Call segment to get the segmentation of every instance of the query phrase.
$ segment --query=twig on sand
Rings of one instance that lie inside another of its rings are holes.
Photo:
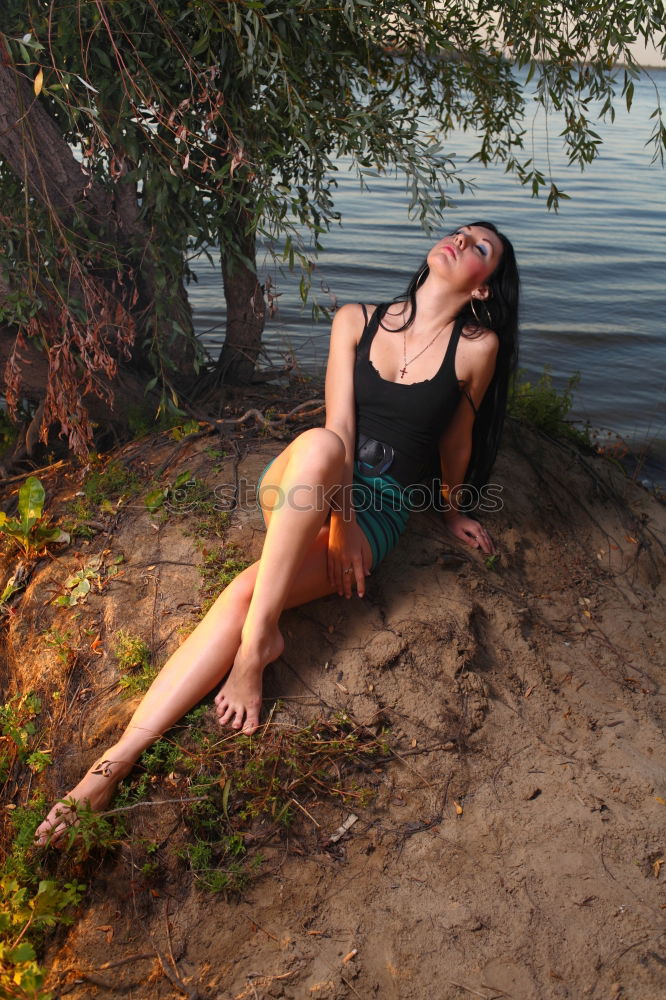
[[[249,987],[238,994],[236,994],[234,1000],[245,1000],[252,995],[247,989],[251,989],[255,997],[257,996],[256,989],[252,980],[257,979],[259,986],[263,987],[270,986],[273,982],[290,978],[296,974],[298,970],[294,970],[280,975],[270,976],[257,976],[249,974],[245,977],[248,979]]]
[[[352,983],[347,980],[344,976],[340,975],[340,977],[345,986],[352,991],[359,1000],[364,1000],[361,996],[352,984]]]
[[[179,805],[189,803],[205,801],[207,796],[192,797],[177,799],[155,800],[147,800],[98,813],[102,817],[106,817],[143,807],[151,807],[165,805]]]
[[[277,937],[258,923],[254,918],[247,915],[248,914],[241,913],[241,915],[254,927],[261,931],[274,941],[278,941]]]
[[[494,989],[494,993],[491,997],[484,993],[481,993],[467,986],[452,981],[448,981],[450,985],[452,985],[484,1000],[496,1000],[501,997],[510,997],[511,995],[501,991],[498,992],[495,988],[489,987],[484,987],[490,989]]]
[[[177,990],[189,998],[189,1000],[204,1000],[203,996],[199,991],[188,986],[182,981],[177,973],[172,971],[161,952],[153,940],[152,944],[162,970],[166,977]]]
[[[153,953],[133,953],[122,958],[104,963],[93,970],[82,970],[77,967],[59,970],[58,977],[61,983],[66,975],[73,973],[79,980],[83,979],[101,988],[115,990],[119,989],[117,981],[111,984],[95,973],[113,969],[125,964],[154,959]],[[76,980],[69,985],[59,987],[60,993],[64,995],[76,986]]]

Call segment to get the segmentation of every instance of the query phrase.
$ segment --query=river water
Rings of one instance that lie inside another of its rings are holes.
[[[557,214],[546,211],[545,198],[535,199],[498,165],[485,169],[470,162],[465,174],[476,181],[477,191],[456,198],[456,207],[448,211],[444,231],[480,217],[492,220],[513,240],[521,269],[522,287],[520,367],[532,378],[549,365],[556,386],[563,387],[571,373],[580,372],[582,379],[575,396],[573,417],[621,435],[636,452],[650,445],[644,475],[666,483],[666,296],[664,292],[666,261],[666,171],[650,161],[652,152],[645,147],[653,125],[649,117],[655,106],[655,86],[666,105],[666,70],[653,70],[637,82],[630,116],[619,99],[615,124],[594,126],[604,140],[600,158],[583,172],[568,165],[559,147],[557,119],[537,117],[528,140],[545,172],[547,145],[555,182],[570,195]],[[313,277],[313,293],[321,304],[387,300],[400,292],[434,240],[406,215],[408,202],[403,178],[392,176],[370,180],[370,190],[361,191],[346,162],[339,161],[337,203],[343,222],[324,236],[325,251],[320,254]],[[299,277],[277,267],[267,254],[259,263],[262,279],[268,274],[280,295],[278,313],[266,324],[265,343],[269,357],[278,364],[282,354],[292,351],[305,371],[322,371],[326,359],[329,322],[312,318],[310,305],[302,306],[298,292]],[[214,357],[223,339],[224,303],[219,268],[199,257],[192,266],[199,280],[189,288],[197,334]],[[470,136],[455,134],[448,144],[461,162],[475,149]]]

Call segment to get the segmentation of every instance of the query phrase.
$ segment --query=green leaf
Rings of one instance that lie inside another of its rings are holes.
[[[168,490],[160,488],[150,492],[145,498],[144,502],[149,511],[153,513],[161,507],[167,498]]]
[[[194,482],[194,480],[189,470],[178,475],[174,483],[174,489],[178,489],[191,481]]]
[[[45,496],[45,491],[38,477],[30,476],[23,485],[19,492],[18,508],[23,532],[27,536],[31,528],[42,515]]]
[[[10,949],[6,954],[7,959],[14,964],[19,964],[27,962],[33,962],[36,958],[36,954],[32,945],[25,940],[15,947]]]

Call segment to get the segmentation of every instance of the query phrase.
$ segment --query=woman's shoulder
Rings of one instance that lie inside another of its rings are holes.
[[[489,328],[473,326],[465,326],[462,331],[464,335],[463,339],[466,347],[469,347],[474,353],[485,356],[497,354],[499,347],[499,337],[495,331]]]
[[[336,310],[333,320],[331,335],[337,338],[352,339],[358,345],[368,320],[377,306],[371,304],[351,303],[346,303]]]

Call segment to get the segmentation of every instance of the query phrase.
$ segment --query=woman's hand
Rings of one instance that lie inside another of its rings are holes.
[[[449,532],[473,548],[479,548],[488,555],[495,554],[495,549],[492,540],[481,524],[477,521],[462,514],[455,514],[445,519],[446,526]]]
[[[333,512],[331,516],[328,546],[328,573],[331,586],[342,596],[351,597],[352,591],[352,583],[355,582],[358,596],[363,598],[365,591],[365,577],[370,573],[370,566],[364,565],[363,534],[355,519],[345,521],[342,517]]]

